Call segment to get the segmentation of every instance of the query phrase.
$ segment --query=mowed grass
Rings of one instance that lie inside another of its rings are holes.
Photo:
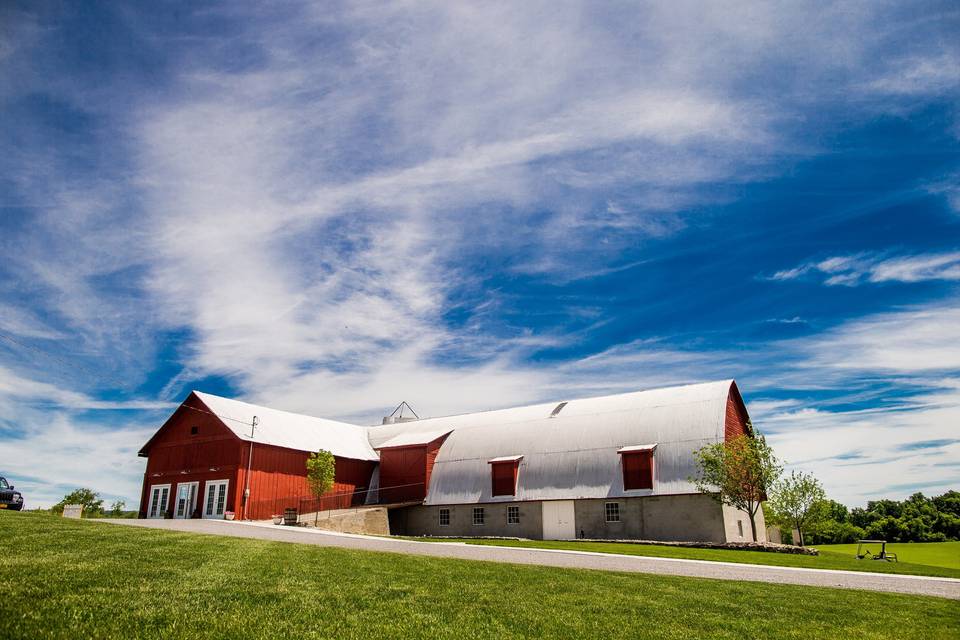
[[[960,541],[952,542],[916,543],[887,543],[887,551],[897,554],[899,562],[933,566],[953,569],[960,573]],[[832,554],[840,554],[852,557],[857,553],[858,544],[841,544],[837,545],[823,545],[816,548]],[[872,553],[879,553],[881,545],[875,544],[867,544],[866,546]],[[881,564],[877,562],[873,564]]]
[[[956,578],[960,579],[960,565],[950,563],[943,557],[960,550],[960,546],[948,546],[939,551],[931,551],[925,554],[915,554],[905,551],[897,563],[855,559],[856,545],[852,545],[852,550],[848,551],[845,545],[834,545],[843,548],[825,547],[815,547],[822,552],[817,556],[786,554],[741,550],[708,549],[608,542],[474,539],[408,538],[413,540],[441,542],[461,542],[471,544],[584,551],[655,557],[673,558],[822,569],[861,571]],[[935,558],[944,562],[938,564],[921,562],[921,558]],[[960,543],[927,543],[931,545],[960,545]],[[895,545],[910,548],[916,544]],[[903,561],[915,557],[914,563]]]
[[[45,515],[0,513],[0,534],[5,543],[0,568],[0,638],[438,638],[593,637],[616,638],[924,638],[960,638],[960,608],[954,600],[860,591],[536,567],[387,554],[143,529],[101,522],[73,521]]]

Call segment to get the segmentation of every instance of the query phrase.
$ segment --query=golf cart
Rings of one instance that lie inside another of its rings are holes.
[[[898,562],[897,555],[886,551],[886,540],[858,540],[857,559],[861,559],[883,560],[893,562]],[[867,545],[879,545],[880,549],[879,553],[873,553]]]

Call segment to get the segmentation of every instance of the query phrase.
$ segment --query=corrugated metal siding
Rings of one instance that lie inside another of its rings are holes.
[[[425,502],[429,505],[516,500],[540,500],[617,497],[695,493],[697,489],[688,479],[696,473],[693,452],[706,444],[720,441],[725,437],[727,404],[733,381],[726,381],[583,400],[571,400],[556,417],[549,417],[557,403],[426,420],[369,428],[374,447],[404,430],[428,432],[442,427],[454,429],[438,452]],[[652,442],[659,443],[655,455],[653,490],[625,491],[619,448]],[[499,456],[524,454],[520,466],[516,497],[493,497],[488,460]]]

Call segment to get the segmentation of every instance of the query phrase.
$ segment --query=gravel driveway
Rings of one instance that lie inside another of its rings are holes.
[[[739,580],[893,592],[960,599],[960,580],[945,578],[770,566],[573,551],[470,545],[462,543],[423,542],[336,533],[302,528],[290,528],[262,523],[230,522],[219,520],[149,520],[105,519],[92,522],[247,538],[364,550],[450,558],[570,568],[634,572],[729,580]]]

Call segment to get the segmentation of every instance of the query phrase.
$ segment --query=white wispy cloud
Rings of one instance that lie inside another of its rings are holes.
[[[0,445],[0,458],[24,456],[14,471],[56,483],[117,484],[135,499],[133,450],[156,424],[152,415],[113,430],[87,431],[73,414],[88,410],[155,408],[151,401],[100,401],[96,388],[135,388],[156,363],[157,337],[171,331],[186,336],[174,358],[183,369],[159,394],[165,400],[192,377],[224,376],[251,400],[318,415],[371,419],[400,398],[438,414],[737,375],[765,356],[670,346],[666,340],[637,340],[554,366],[530,362],[527,356],[541,346],[573,344],[582,336],[561,332],[538,335],[521,328],[490,331],[482,311],[497,298],[460,265],[479,255],[509,274],[543,274],[557,282],[606,271],[621,249],[682,231],[699,206],[732,197],[717,186],[767,180],[818,149],[785,126],[830,100],[877,100],[878,112],[898,112],[919,95],[938,93],[951,78],[936,67],[946,54],[938,45],[884,57],[890,45],[875,24],[896,18],[897,8],[864,3],[839,7],[680,3],[596,10],[592,4],[439,2],[341,5],[229,5],[204,11],[236,21],[231,37],[170,42],[148,28],[131,34],[170,54],[170,76],[160,87],[128,86],[123,78],[93,83],[35,72],[50,34],[33,26],[0,46],[12,82],[0,82],[0,96],[11,99],[43,91],[102,123],[87,172],[54,147],[12,144],[2,172],[36,214],[7,258],[17,293],[47,313],[0,313],[0,326],[18,335],[55,341],[59,359],[0,370],[0,401],[21,414],[44,399],[57,406],[46,427],[39,413],[16,441]],[[956,356],[936,342],[953,336],[949,312],[920,311],[842,327],[802,351],[806,364],[791,379],[810,379],[815,368],[848,375],[825,355],[835,348],[864,371],[927,372],[930,362],[953,368]],[[842,256],[775,274],[776,280],[816,275],[832,284],[957,278],[957,254],[893,258]],[[455,293],[467,287],[479,290],[470,321],[454,327],[445,318]],[[100,465],[65,474],[56,468],[89,439]],[[259,54],[249,68],[221,64],[230,41],[243,42]],[[884,348],[883,338],[904,340],[909,348]],[[28,142],[40,136],[26,126],[19,132]],[[70,369],[62,359],[82,361],[88,369]],[[126,481],[104,469],[118,463]],[[316,35],[336,31],[329,44]]]
[[[960,388],[956,379],[941,380],[942,387],[938,390],[912,397],[909,402],[892,404],[882,410],[865,412],[855,411],[784,408],[782,412],[766,415],[765,422],[771,430],[769,441],[791,466],[810,471],[822,480],[834,498],[851,505],[859,505],[878,496],[906,496],[922,486],[931,495],[954,488],[960,479],[960,448],[955,427],[960,417]],[[931,446],[915,446],[919,442],[928,442]]]
[[[769,280],[786,281],[804,278],[815,278],[829,286],[855,286],[868,283],[899,282],[910,283],[931,280],[960,280],[960,252],[936,253],[894,257],[878,253],[837,256],[809,263],[774,273]]]
[[[0,406],[6,405],[13,406],[13,402],[17,400],[17,406],[23,406],[24,403],[36,406],[48,406],[61,409],[78,410],[138,410],[171,409],[176,405],[167,401],[143,400],[131,398],[117,401],[100,400],[83,393],[57,386],[57,385],[20,376],[12,370],[0,365]]]

